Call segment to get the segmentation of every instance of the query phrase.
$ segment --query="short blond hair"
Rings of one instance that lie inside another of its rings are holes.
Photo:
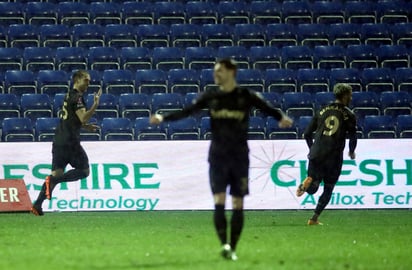
[[[345,96],[351,94],[352,90],[352,86],[346,83],[338,83],[334,86],[333,91],[334,94],[336,99],[340,100]]]
[[[73,83],[75,83],[82,78],[87,76],[88,75],[90,74],[85,70],[77,70],[77,71],[73,73],[72,78]]]

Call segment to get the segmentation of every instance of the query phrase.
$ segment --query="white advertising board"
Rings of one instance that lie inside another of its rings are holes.
[[[43,211],[77,211],[158,210],[185,210],[214,209],[209,187],[207,155],[210,141],[128,141],[126,142],[83,142],[82,144],[88,154],[92,171],[86,179],[57,186],[50,201],[46,200],[43,205]],[[394,140],[368,140],[358,140],[357,158],[353,161],[348,158],[344,162],[341,176],[328,208],[412,208],[412,139]],[[280,141],[264,140],[266,141],[249,141],[250,153],[250,196],[246,197],[245,209],[313,209],[322,191],[322,186],[314,196],[307,195],[297,198],[295,194],[296,187],[306,175],[308,148],[303,140]],[[31,199],[35,201],[45,177],[50,173],[51,151],[51,143],[0,143],[0,179],[23,178],[27,186]]]

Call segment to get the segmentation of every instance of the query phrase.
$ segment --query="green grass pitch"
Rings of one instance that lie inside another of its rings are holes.
[[[412,211],[406,210],[326,210],[321,218],[325,226],[310,226],[305,225],[311,211],[247,211],[244,230],[237,251],[239,258],[237,262],[226,261],[219,257],[220,246],[212,224],[212,211],[111,212],[49,213],[42,217],[36,217],[25,213],[0,215],[0,269],[30,269],[161,269],[286,269],[411,269],[412,265],[411,243],[412,237]]]

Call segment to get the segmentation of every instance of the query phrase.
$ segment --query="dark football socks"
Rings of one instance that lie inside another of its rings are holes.
[[[216,230],[217,233],[222,245],[227,243],[227,223],[225,213],[225,206],[216,204],[215,206],[214,217],[214,223]]]
[[[236,246],[241,234],[244,222],[244,214],[243,209],[234,209],[233,212],[231,220],[231,243],[230,243],[232,250],[236,250]]]

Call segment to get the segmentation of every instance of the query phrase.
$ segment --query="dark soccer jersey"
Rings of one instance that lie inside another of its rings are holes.
[[[304,135],[307,143],[310,149],[309,159],[334,157],[342,155],[345,145],[345,140],[348,135],[350,141],[349,148],[352,153],[355,149],[357,140],[356,135],[356,118],[352,111],[347,107],[339,103],[333,103],[324,107],[318,111],[306,129]],[[315,131],[314,140],[313,139],[313,132]]]
[[[248,154],[247,137],[250,108],[255,107],[260,109],[267,114],[273,116],[278,120],[282,119],[282,114],[279,110],[272,107],[256,93],[247,89],[237,87],[231,92],[225,92],[218,90],[207,91],[201,96],[190,106],[181,111],[172,113],[164,116],[164,120],[177,120],[190,115],[195,112],[208,107],[211,120],[212,142],[209,155],[220,156],[243,154]]]
[[[76,113],[77,109],[85,108],[85,102],[82,94],[75,90],[70,90],[65,97],[63,105],[62,110],[59,117],[61,118],[60,123],[57,128],[55,134],[54,143],[60,145],[70,145],[80,143],[80,131],[82,124]]]

